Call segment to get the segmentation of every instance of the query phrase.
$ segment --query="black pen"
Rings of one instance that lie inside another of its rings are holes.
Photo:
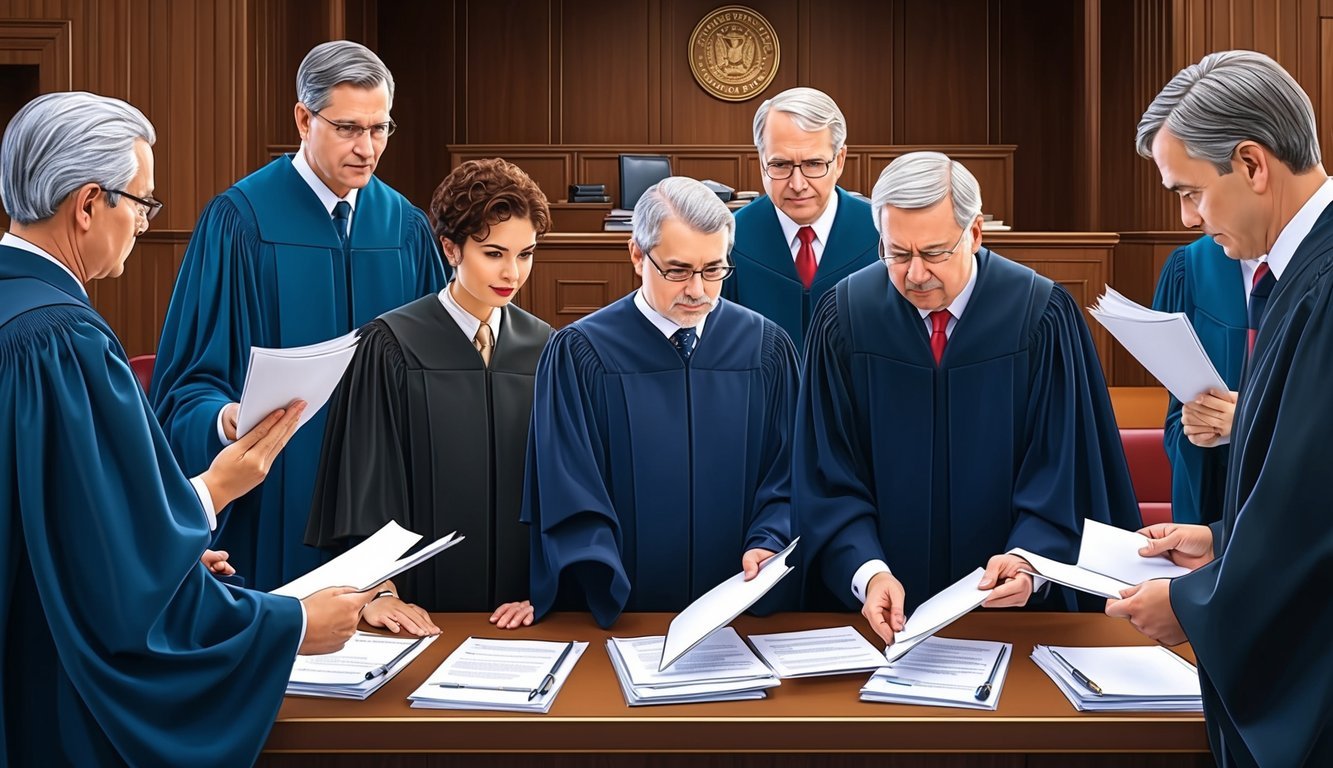
[[[538,687],[531,690],[528,695],[528,700],[531,701],[539,695],[544,695],[549,692],[550,688],[555,683],[555,673],[563,663],[574,646],[574,642],[570,641],[565,647],[559,655],[548,673],[547,673]]]
[[[370,680],[385,674],[395,665],[403,659],[422,643],[426,637],[420,637],[406,647],[391,660],[387,663],[371,670],[365,673],[365,679]]]
[[[1095,694],[1099,696],[1103,694],[1102,688],[1073,665],[1058,652],[1053,649],[1049,649],[1052,655],[1064,665],[1073,675],[1078,681]]]
[[[992,687],[996,677],[997,673],[1008,647],[1007,645],[1002,645],[986,682],[977,688],[974,695],[978,701],[987,701],[992,692]]]

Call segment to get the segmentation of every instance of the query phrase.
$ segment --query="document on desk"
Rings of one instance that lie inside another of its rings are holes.
[[[1201,691],[1197,669],[1183,658],[1161,646],[1097,647],[1063,647],[1036,645],[1031,656],[1033,662],[1047,674],[1078,711],[1202,711]]]
[[[861,699],[865,701],[996,710],[1000,698],[1012,653],[1012,645],[1001,642],[949,639],[932,636],[921,641],[912,653],[889,665],[876,670],[861,690]]]
[[[923,641],[960,617],[982,604],[992,591],[977,589],[985,570],[979,567],[920,605],[907,620],[904,629],[896,634],[894,643],[885,648],[884,657],[891,664],[910,651]]]
[[[569,641],[508,640],[468,637],[409,698],[412,707],[419,708],[548,712],[560,690],[588,646],[587,642]]]
[[[1166,313],[1147,308],[1132,301],[1107,286],[1104,294],[1089,311],[1132,355],[1180,401],[1187,402],[1211,388],[1226,391],[1228,387],[1210,360],[1189,320],[1184,313]]]
[[[658,666],[658,670],[665,670],[698,644],[728,624],[762,597],[794,569],[786,563],[789,556],[799,542],[799,537],[784,549],[764,562],[754,579],[745,582],[743,571],[718,585],[697,599],[677,615],[669,625]]]
[[[1188,568],[1175,565],[1166,556],[1142,557],[1137,552],[1148,543],[1148,538],[1136,532],[1123,530],[1091,520],[1085,520],[1078,562],[1071,566],[1017,547],[1009,552],[1027,560],[1033,567],[1031,572],[1066,586],[1106,598],[1119,599],[1120,591],[1148,580],[1178,577],[1189,572]]]
[[[390,521],[360,544],[321,566],[279,588],[272,590],[272,594],[303,599],[322,589],[340,586],[348,586],[365,591],[461,542],[465,537],[453,532],[407,556],[402,554],[422,540],[422,535],[404,529],[394,521]]]
[[[790,678],[846,674],[873,670],[884,665],[884,655],[852,626],[759,635],[749,635],[748,640],[765,663],[782,678]]]
[[[294,661],[286,693],[292,695],[363,700],[380,688],[414,660],[436,640],[438,636],[418,637],[395,637],[358,631],[339,651],[320,655],[298,655]]]
[[[760,699],[765,697],[765,689],[779,685],[780,681],[741,639],[733,627],[725,627],[700,643],[669,670],[662,672],[657,667],[665,637],[611,638],[607,643],[608,655],[616,672],[628,705],[663,704]]]
[[[316,344],[301,347],[283,348],[252,347],[237,416],[237,435],[244,435],[260,423],[272,411],[286,406],[295,400],[305,400],[308,405],[298,421],[297,430],[309,421],[327,402],[343,375],[354,353],[359,339],[356,330],[345,335]]]

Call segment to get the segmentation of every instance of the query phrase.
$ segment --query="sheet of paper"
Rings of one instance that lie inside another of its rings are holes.
[[[318,685],[358,684],[366,680],[365,675],[393,661],[402,653],[412,647],[418,637],[394,637],[364,632],[356,632],[340,651],[318,655],[297,655],[290,676],[290,682]],[[427,642],[422,642],[417,648],[425,647]]]
[[[744,642],[733,628],[726,626],[701,642],[668,670],[660,672],[658,665],[664,641],[662,636],[631,638],[612,638],[624,661],[631,682],[636,686],[667,686],[698,682],[717,682],[727,680],[749,680],[770,677],[772,673]]]
[[[1156,698],[1171,697],[1200,697],[1201,693],[1199,678],[1196,668],[1166,648],[1158,646],[1092,647],[1065,647],[1037,646],[1047,653],[1053,649],[1058,652],[1073,666],[1101,687],[1103,696],[1130,696]]]
[[[763,563],[757,577],[745,582],[743,572],[731,577],[697,599],[677,615],[669,625],[658,669],[665,670],[692,648],[729,623],[757,601],[793,569],[786,561],[799,542],[799,538]]]
[[[305,347],[282,349],[252,348],[237,417],[237,435],[245,435],[274,410],[285,407],[297,399],[305,400],[307,405],[298,422],[297,430],[306,423],[325,405],[342,377],[355,351],[358,339],[355,331],[341,337]]]
[[[903,631],[896,634],[894,643],[885,650],[884,657],[890,664],[917,646],[920,642],[983,603],[993,590],[981,590],[977,588],[985,569],[978,567],[973,571],[921,604],[907,620]]]
[[[410,556],[404,557],[403,553],[419,542],[422,535],[405,530],[394,521],[390,522],[360,544],[312,571],[272,591],[273,594],[301,599],[327,587],[348,586],[365,591],[460,542],[465,538],[454,532],[432,543]]]
[[[870,670],[880,667],[884,661],[883,655],[854,628],[843,627],[758,635],[749,635],[748,640],[765,662],[782,678],[840,674]]]
[[[995,710],[1000,698],[1012,655],[1012,645],[1000,642],[950,639],[933,636],[923,640],[914,651],[888,666],[877,669],[862,689],[863,700],[899,703],[925,704]],[[993,684],[988,698],[978,700],[976,691],[989,680]]]
[[[1127,531],[1092,520],[1085,520],[1078,562],[1079,567],[1131,584],[1139,584],[1145,581],[1162,578],[1172,579],[1190,572],[1188,568],[1175,565],[1166,556],[1142,557],[1137,551],[1148,543],[1148,538],[1134,531]]]
[[[631,678],[627,655],[643,673],[653,673],[653,661],[660,652],[663,636],[623,639],[612,638],[607,641],[607,651],[626,702],[630,706],[748,700],[764,699],[766,689],[780,685],[780,680],[751,654],[749,656],[763,671],[762,677],[742,674],[729,678],[730,670],[720,670],[713,679],[696,680],[685,674],[677,674],[674,680],[661,681],[644,685],[635,685]],[[685,657],[688,659],[719,637],[735,631],[729,628],[715,635]]]
[[[588,647],[588,643],[516,640],[500,640],[470,637],[451,654],[422,685],[408,697],[413,708],[534,712],[548,713],[558,694]],[[538,688],[549,671],[555,681],[546,693],[529,698],[530,691]],[[567,646],[570,650],[551,673],[552,668]]]
[[[1121,591],[1132,585],[1086,569],[1079,566],[1062,563],[1036,554],[1020,548],[1015,548],[1009,552],[1024,558],[1033,566],[1032,575],[1044,577],[1059,584],[1103,597],[1118,599]]]

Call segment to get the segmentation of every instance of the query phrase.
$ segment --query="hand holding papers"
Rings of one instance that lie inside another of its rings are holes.
[[[401,528],[395,521],[391,521],[374,534],[342,555],[283,586],[271,591],[273,594],[303,599],[322,589],[338,586],[350,586],[360,591],[365,591],[453,546],[465,538],[454,532],[428,545],[412,555],[404,557],[403,553],[420,541],[423,536]]]
[[[1031,658],[1053,681],[1078,711],[1202,711],[1201,695],[1197,668],[1162,646],[1104,647],[1054,647],[1038,645],[1034,649]]]
[[[1032,566],[1036,574],[1066,586],[1110,599],[1119,599],[1121,590],[1152,579],[1173,578],[1189,572],[1188,568],[1176,565],[1164,556],[1144,558],[1137,552],[1148,544],[1148,539],[1141,534],[1116,528],[1091,520],[1086,520],[1077,565],[1069,565],[1020,549],[1010,552],[1025,558]]]
[[[664,643],[662,636],[623,639],[614,637],[607,642],[607,649],[628,706],[744,700],[766,698],[764,690],[781,684],[773,672],[760,661],[731,627],[725,627],[703,640],[667,671],[659,671],[658,664]]]
[[[298,430],[323,407],[341,379],[355,351],[358,340],[357,331],[314,345],[281,349],[252,347],[237,418],[237,435],[245,435],[274,410],[285,407],[294,400],[305,400],[309,405],[296,426]]]
[[[862,701],[958,707],[993,710],[997,708],[1006,677],[1012,646],[1006,643],[929,637],[922,640],[912,654],[876,671],[861,690]]]
[[[749,636],[749,641],[767,665],[782,678],[804,677],[842,674],[872,670],[884,665],[884,656],[853,627],[833,628]]]
[[[729,623],[757,601],[793,569],[785,563],[799,541],[799,537],[784,549],[763,563],[757,576],[748,581],[744,581],[744,573],[739,573],[718,585],[692,603],[673,619],[668,629],[658,670],[665,670],[692,648]]]
[[[292,695],[339,698],[365,699],[410,663],[435,640],[435,636],[419,638],[414,640],[361,632],[357,632],[340,651],[328,654],[296,657],[290,677],[286,693]]]
[[[894,643],[885,650],[884,656],[891,664],[929,637],[985,601],[993,590],[982,590],[977,588],[985,570],[979,567],[919,606],[908,619],[903,630],[896,634]]]
[[[560,642],[525,640],[500,640],[470,637],[444,661],[422,686],[409,696],[412,708],[494,710],[545,713],[549,711],[560,689],[587,648],[587,642]]]

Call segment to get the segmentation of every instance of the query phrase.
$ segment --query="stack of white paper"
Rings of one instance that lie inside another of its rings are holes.
[[[289,348],[274,348],[252,347],[237,418],[237,435],[245,435],[270,413],[299,399],[308,403],[298,422],[298,430],[323,407],[340,381],[355,351],[358,340],[357,331],[314,345]]]
[[[333,653],[309,656],[296,656],[286,691],[287,695],[356,699],[363,700],[380,688],[410,663],[436,640],[436,636],[417,638],[402,638],[361,632],[357,632],[341,650]]]
[[[979,567],[961,579],[921,604],[906,621],[904,629],[895,635],[894,642],[884,652],[885,659],[891,663],[946,626],[978,606],[989,596],[992,590],[977,589],[985,570]]]
[[[504,640],[468,637],[421,686],[408,697],[412,707],[432,709],[489,710],[548,713],[562,687],[587,647],[588,643],[526,640]]]
[[[1104,647],[1058,647],[1037,645],[1030,658],[1047,674],[1078,711],[1202,711],[1201,693],[1197,669],[1179,656],[1160,646]]]
[[[1188,402],[1211,388],[1224,391],[1228,388],[1212,363],[1185,314],[1160,312],[1137,304],[1107,286],[1104,294],[1089,311],[1132,355],[1180,401]]]
[[[1012,646],[1007,643],[930,637],[919,643],[914,650],[889,666],[878,669],[861,689],[862,701],[955,707],[992,710],[997,709],[1012,653]]]
[[[782,678],[804,677],[843,674],[873,670],[883,665],[884,658],[881,652],[852,627],[844,627],[759,635],[750,635],[748,639],[764,662]]]
[[[1119,599],[1121,590],[1153,579],[1170,579],[1189,573],[1189,568],[1175,565],[1164,555],[1144,558],[1137,553],[1149,542],[1148,538],[1136,532],[1123,530],[1091,520],[1085,520],[1077,565],[1069,565],[1017,548],[1009,552],[1028,560],[1036,574],[1069,587],[1111,599]]]
[[[394,521],[390,521],[378,531],[360,544],[334,559],[279,588],[272,590],[273,594],[303,599],[320,590],[331,587],[348,586],[365,591],[459,543],[465,538],[453,532],[407,556],[402,555],[422,539],[422,535],[405,530]]]
[[[779,679],[745,644],[733,628],[728,627],[713,634],[688,652],[665,672],[657,671],[665,637],[611,638],[607,644],[608,654],[615,669],[627,704],[631,706],[761,699],[766,697],[765,690],[780,685]]]

